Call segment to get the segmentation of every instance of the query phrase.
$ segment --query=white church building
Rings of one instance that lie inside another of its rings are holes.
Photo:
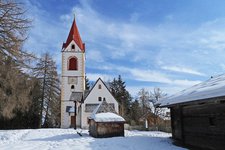
[[[105,83],[99,78],[94,85],[91,90],[86,90],[85,87],[85,44],[83,43],[78,30],[75,19],[74,20],[68,36],[66,43],[63,43],[62,50],[62,65],[61,88],[61,128],[66,128],[75,127],[75,121],[76,123],[76,127],[84,128],[88,128],[88,119],[96,107],[103,101],[105,101],[114,107],[118,114],[118,103],[112,95],[109,90]]]

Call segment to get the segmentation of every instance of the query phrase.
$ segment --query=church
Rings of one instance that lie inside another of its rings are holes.
[[[118,103],[110,92],[110,91],[104,82],[99,78],[95,83],[91,90],[85,90],[85,63],[86,59],[85,54],[85,44],[83,43],[77,27],[75,18],[74,18],[69,34],[66,41],[62,46],[62,64],[61,87],[61,128],[79,127],[80,128],[88,128],[88,120],[95,108],[103,101],[105,101],[113,107],[118,114]]]

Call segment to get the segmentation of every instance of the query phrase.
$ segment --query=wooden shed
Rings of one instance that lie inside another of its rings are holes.
[[[196,85],[192,87],[182,91],[174,95],[161,100],[160,107],[166,107],[170,108],[171,112],[171,117],[172,137],[177,141],[187,146],[199,149],[224,150],[225,148],[225,75],[221,75],[212,78],[206,81]]]
[[[121,116],[117,115],[114,108],[105,101],[103,101],[94,111],[90,117],[89,120],[89,132],[91,136],[98,138],[109,137],[120,136],[124,136],[124,126],[125,120]]]

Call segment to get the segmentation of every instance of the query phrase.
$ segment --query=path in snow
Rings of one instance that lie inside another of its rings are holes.
[[[82,131],[82,138],[77,134],[75,130],[71,129],[37,129],[33,130],[31,129],[29,130],[0,130],[0,150],[34,150],[38,149],[43,150],[141,150],[150,150],[148,149],[155,150],[180,150],[184,149],[171,144],[173,143],[170,138],[171,134],[161,132],[129,131],[125,131],[125,137],[104,138],[98,139],[89,136],[87,130]]]

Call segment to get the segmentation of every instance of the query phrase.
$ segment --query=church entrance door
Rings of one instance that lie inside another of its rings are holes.
[[[71,127],[74,127],[75,125],[75,116],[71,116]]]

